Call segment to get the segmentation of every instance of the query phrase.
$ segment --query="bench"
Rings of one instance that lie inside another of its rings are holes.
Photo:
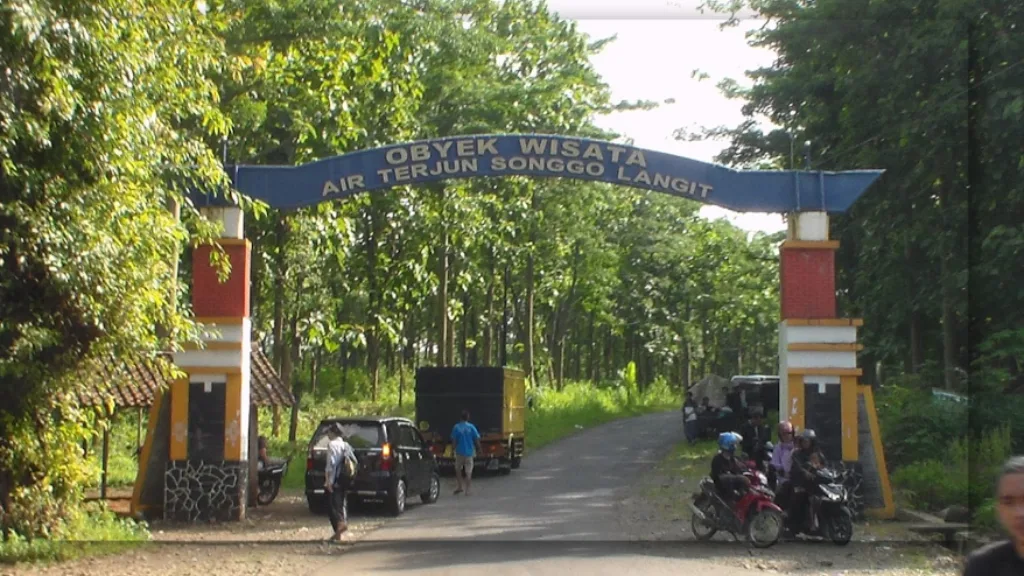
[[[957,534],[966,533],[969,529],[969,525],[965,523],[927,523],[923,524],[915,524],[908,526],[908,530],[915,533],[924,535],[937,534],[941,535],[945,544],[949,546],[957,544],[958,548],[962,546],[964,539],[957,539]]]

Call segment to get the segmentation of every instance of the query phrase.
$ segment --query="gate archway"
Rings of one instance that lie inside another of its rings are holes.
[[[866,505],[878,515],[890,517],[895,513],[870,388],[859,384],[857,329],[861,320],[837,317],[835,290],[835,252],[839,243],[829,238],[828,213],[843,213],[882,175],[882,170],[834,171],[745,171],[607,141],[542,134],[462,135],[397,144],[346,154],[298,166],[227,166],[234,189],[275,209],[287,210],[395,187],[455,179],[516,176],[568,178],[640,188],[687,198],[741,212],[766,212],[788,214],[788,232],[780,250],[781,307],[779,329],[780,415],[800,426],[815,428],[833,452],[827,456],[863,467]],[[251,349],[249,311],[250,244],[243,234],[243,210],[227,202],[198,192],[193,199],[207,217],[223,226],[219,243],[230,259],[232,271],[227,282],[220,282],[209,260],[211,245],[194,250],[192,303],[196,320],[214,330],[201,349],[176,353],[174,363],[189,377],[171,384],[170,402],[155,403],[148,442],[168,443],[165,474],[137,480],[133,505],[137,511],[162,507],[163,518],[190,520],[209,517],[232,520],[244,517],[249,459],[249,358]],[[224,477],[225,493],[198,498],[207,477]],[[214,439],[212,452],[188,440],[198,435]]]

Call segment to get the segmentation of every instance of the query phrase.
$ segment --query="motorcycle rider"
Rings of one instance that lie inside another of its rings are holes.
[[[799,447],[792,453],[790,471],[790,478],[794,489],[799,489],[800,497],[793,499],[794,504],[799,503],[802,510],[806,502],[810,504],[808,511],[812,533],[817,530],[817,515],[815,514],[816,502],[807,496],[813,487],[815,476],[815,470],[822,467],[825,461],[824,457],[819,448],[814,430],[806,429],[800,434]],[[794,520],[802,516],[790,513],[790,518]]]
[[[710,476],[714,483],[720,497],[728,504],[732,502],[734,498],[739,496],[746,492],[750,485],[749,479],[742,475],[743,467],[735,455],[735,450],[742,440],[742,436],[734,432],[724,432],[719,435],[718,443],[720,450],[712,459]]]

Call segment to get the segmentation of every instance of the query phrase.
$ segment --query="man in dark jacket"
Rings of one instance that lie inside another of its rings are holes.
[[[790,473],[793,488],[798,491],[791,500],[791,509],[788,514],[791,525],[795,525],[799,519],[804,517],[804,509],[809,502],[807,491],[812,487],[815,476],[815,470],[824,463],[824,458],[818,446],[814,430],[806,429],[800,434],[799,446],[792,454]],[[812,509],[808,509],[810,520],[811,530],[817,530],[816,516]]]
[[[963,572],[963,576],[1019,576],[1024,574],[1024,456],[1017,456],[1008,460],[1004,465],[997,484],[997,511],[1000,522],[1009,534],[1011,538],[982,547],[968,555]]]
[[[713,458],[711,464],[711,478],[714,482],[719,495],[728,503],[732,501],[737,494],[745,493],[749,486],[749,480],[742,475],[743,467],[735,456],[735,450],[741,438],[738,434],[731,432],[725,432],[720,435],[719,442],[720,451]]]
[[[749,421],[742,428],[739,433],[743,436],[742,446],[743,452],[749,457],[753,459],[760,468],[764,459],[764,444],[770,440],[771,436],[770,427],[763,423],[762,416],[759,410],[753,410]]]

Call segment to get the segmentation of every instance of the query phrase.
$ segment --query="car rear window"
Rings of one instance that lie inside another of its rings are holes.
[[[378,447],[382,444],[381,425],[374,423],[341,422],[344,439],[356,449]],[[326,431],[329,424],[322,424],[315,434],[313,449],[318,450],[327,448],[329,441]]]

